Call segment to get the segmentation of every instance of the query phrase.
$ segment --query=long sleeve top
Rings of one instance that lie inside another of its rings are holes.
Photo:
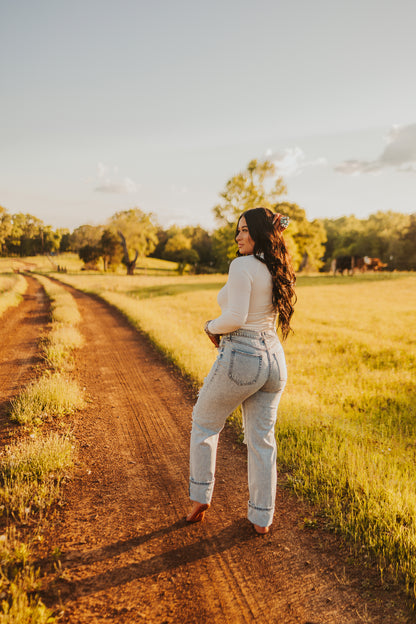
[[[218,294],[217,299],[222,311],[221,315],[208,323],[208,330],[214,334],[226,334],[241,328],[250,330],[261,331],[275,329],[277,313],[272,302],[272,278],[266,265],[252,255],[237,257],[231,263],[227,282]]]

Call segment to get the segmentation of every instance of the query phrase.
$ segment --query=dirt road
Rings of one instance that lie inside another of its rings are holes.
[[[40,357],[39,342],[46,329],[49,309],[45,293],[37,281],[33,278],[27,278],[28,286],[24,299],[18,307],[9,309],[0,317],[0,441],[1,445],[7,442],[15,427],[8,421],[8,413],[11,401],[19,392],[21,388],[35,378],[37,366],[41,365],[42,361]]]
[[[66,505],[55,513],[54,521],[46,535],[44,551],[60,553],[59,567],[53,571],[49,561],[39,561],[45,573],[43,599],[48,605],[63,611],[62,622],[74,623],[208,623],[351,624],[365,622],[396,624],[414,621],[405,611],[403,596],[381,584],[375,571],[354,562],[337,537],[318,528],[306,528],[304,520],[314,513],[280,484],[273,530],[267,536],[258,536],[246,519],[246,448],[236,444],[232,429],[223,430],[218,457],[217,481],[213,505],[203,523],[189,526],[183,521],[188,505],[188,448],[192,407],[195,398],[191,389],[140,334],[131,328],[119,313],[97,299],[72,290],[82,316],[81,330],[86,344],[77,354],[77,366],[75,374],[90,400],[87,408],[74,419],[74,432],[79,446],[79,459],[74,476],[66,491]],[[25,324],[24,315],[16,325]]]

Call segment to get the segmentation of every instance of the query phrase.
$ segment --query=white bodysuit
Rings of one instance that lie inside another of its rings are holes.
[[[227,282],[218,294],[217,299],[222,311],[221,316],[209,322],[208,329],[212,334],[226,334],[239,329],[244,329],[258,331],[275,330],[277,314],[272,302],[272,278],[266,265],[252,255],[235,258],[231,263]]]

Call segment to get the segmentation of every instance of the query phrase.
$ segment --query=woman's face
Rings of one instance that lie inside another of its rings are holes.
[[[255,241],[251,238],[246,221],[244,216],[240,218],[238,223],[237,230],[236,243],[237,241],[239,251],[241,255],[252,255],[254,250]]]

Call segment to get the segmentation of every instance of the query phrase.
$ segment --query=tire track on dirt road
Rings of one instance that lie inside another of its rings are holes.
[[[33,277],[25,276],[28,286],[22,301],[18,306],[8,309],[0,318],[0,440],[2,444],[6,443],[14,427],[8,419],[8,413],[10,409],[10,402],[35,376],[36,366],[42,363],[39,342],[41,338],[45,333],[49,319],[49,302],[43,289]]]
[[[388,624],[408,621],[399,615],[391,593],[381,587],[363,591],[363,573],[346,560],[348,553],[333,536],[319,530],[305,530],[303,520],[309,510],[284,489],[279,487],[274,529],[265,537],[257,536],[246,519],[246,448],[235,444],[233,431],[227,425],[220,441],[215,498],[204,523],[188,526],[183,520],[188,506],[188,450],[192,408],[195,397],[189,386],[149,343],[147,339],[131,328],[121,314],[96,298],[71,289],[82,316],[81,330],[86,345],[76,353],[76,375],[90,398],[89,407],[76,417],[73,428],[80,448],[80,460],[74,478],[67,491],[67,506],[57,514],[56,523],[47,538],[49,551],[56,547],[62,552],[60,573],[50,572],[45,576],[43,598],[51,606],[64,608],[63,621],[71,624],[113,621],[120,623],[211,623],[352,624],[363,621],[364,613],[370,622]],[[365,576],[367,582],[377,583],[370,569]]]

